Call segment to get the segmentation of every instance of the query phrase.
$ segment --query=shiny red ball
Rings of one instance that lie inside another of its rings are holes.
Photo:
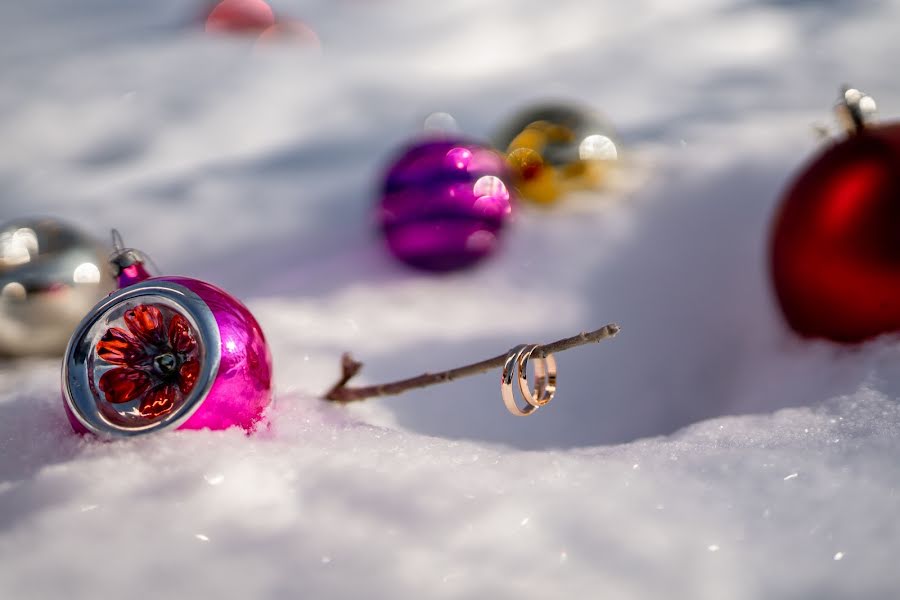
[[[847,343],[859,342],[882,334],[900,331],[900,123],[881,126],[870,126],[830,146],[799,174],[782,200],[774,225],[771,248],[771,269],[775,291],[788,324],[799,334]]]
[[[263,45],[280,42],[297,44],[311,48],[321,48],[321,43],[318,36],[314,30],[306,24],[301,21],[292,19],[283,19],[262,31],[257,41],[257,45]]]
[[[222,0],[213,6],[206,19],[205,28],[208,33],[260,33],[275,24],[275,16],[270,6],[263,0]]]

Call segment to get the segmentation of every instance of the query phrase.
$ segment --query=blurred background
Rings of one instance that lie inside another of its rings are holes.
[[[629,2],[537,1],[271,0],[282,28],[263,36],[209,28],[210,3],[182,0],[34,0],[0,5],[0,221],[35,215],[62,218],[104,241],[113,226],[168,273],[204,278],[238,295],[259,319],[273,349],[277,394],[268,433],[247,438],[238,432],[176,434],[110,445],[71,437],[58,398],[57,359],[10,360],[0,365],[0,530],[1,582],[16,597],[129,592],[130,597],[193,591],[200,595],[271,597],[368,595],[393,598],[424,585],[436,597],[559,595],[686,598],[893,597],[897,589],[888,561],[896,540],[896,441],[900,354],[892,338],[850,348],[798,339],[785,325],[773,296],[767,261],[772,218],[787,184],[825,143],[817,129],[836,129],[832,109],[845,82],[873,94],[886,121],[900,114],[900,83],[891,64],[900,49],[900,3],[878,0],[636,0]],[[374,225],[384,171],[435,112],[447,112],[467,137],[487,141],[516,110],[548,99],[592,107],[614,126],[620,148],[614,184],[546,206],[518,203],[498,251],[470,269],[438,275],[415,271],[393,259]],[[617,339],[560,353],[558,398],[532,419],[513,419],[501,404],[495,373],[342,408],[326,407],[317,399],[338,378],[340,353],[350,351],[366,365],[357,383],[388,381],[488,358],[520,343],[551,341],[613,322],[623,327]]]

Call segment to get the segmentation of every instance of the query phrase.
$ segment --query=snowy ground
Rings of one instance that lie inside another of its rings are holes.
[[[899,552],[900,350],[892,339],[849,350],[796,341],[780,322],[764,270],[768,222],[785,180],[817,147],[811,125],[826,122],[839,85],[847,80],[876,96],[884,116],[900,116],[900,85],[890,61],[900,50],[900,6],[886,1],[720,0],[601,2],[351,0],[272,2],[277,11],[306,19],[323,39],[321,53],[287,45],[254,50],[247,42],[205,37],[192,20],[201,4],[180,0],[33,0],[0,6],[0,220],[33,213],[63,216],[102,236],[113,225],[169,272],[197,276],[237,292],[261,320],[275,353],[278,396],[270,432],[248,438],[238,432],[183,432],[105,444],[71,435],[58,399],[58,366],[53,360],[0,364],[0,598],[336,597],[657,598],[891,598],[900,595],[894,557]],[[503,116],[531,99],[570,97],[597,105],[618,125],[630,155],[627,193],[600,195],[555,212],[522,210],[501,255],[478,270],[443,278],[424,278],[390,262],[369,229],[372,183],[391,154],[433,110],[448,110],[472,135],[487,136]],[[517,343],[553,339],[613,321],[624,328],[615,341],[561,353],[559,398],[532,419],[513,419],[501,405],[496,373],[343,410],[315,399],[336,378],[339,353],[350,349],[367,364],[361,380],[381,381],[494,355]]]

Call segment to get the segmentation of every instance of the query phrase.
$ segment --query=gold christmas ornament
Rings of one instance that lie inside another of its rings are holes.
[[[551,205],[571,191],[597,188],[603,185],[619,157],[618,143],[612,127],[594,111],[575,105],[560,103],[549,103],[529,107],[515,114],[502,126],[494,138],[495,147],[505,152],[519,192],[525,198],[539,204]]]

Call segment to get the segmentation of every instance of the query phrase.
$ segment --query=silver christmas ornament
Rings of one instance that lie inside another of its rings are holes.
[[[62,354],[70,336],[86,313],[101,299],[115,289],[115,282],[108,263],[109,250],[90,236],[51,217],[13,221],[0,225],[0,356],[14,357]]]

